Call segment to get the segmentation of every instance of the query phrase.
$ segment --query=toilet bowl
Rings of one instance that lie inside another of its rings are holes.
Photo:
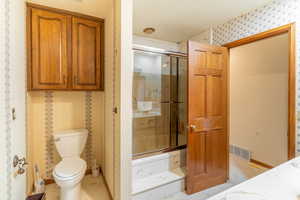
[[[66,158],[56,165],[56,166],[53,172],[53,176],[55,180],[55,181],[60,188],[61,190],[61,194],[60,199],[63,200],[79,200],[81,190],[81,186],[80,183],[85,174],[85,173],[87,166],[85,161],[79,158]]]
[[[60,200],[80,200],[81,194],[81,181],[85,174],[87,168],[87,164],[84,160],[79,157],[82,152],[86,143],[88,132],[86,129],[78,129],[76,130],[70,130],[59,132],[54,133],[54,141],[57,149],[62,159],[55,167],[53,171],[53,176],[55,181],[60,188]]]

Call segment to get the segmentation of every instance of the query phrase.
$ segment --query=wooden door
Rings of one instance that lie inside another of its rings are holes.
[[[30,80],[29,85],[31,89],[66,89],[68,84],[67,78],[68,74],[68,62],[67,58],[68,46],[67,38],[68,30],[71,24],[70,20],[71,18],[65,15],[46,11],[32,8],[31,11],[31,17],[29,23],[31,23],[30,29],[31,37],[31,60],[32,65],[31,65],[29,78]]]
[[[72,68],[73,72],[73,89],[84,90],[96,90],[103,89],[103,71],[104,67],[102,62],[101,64],[101,59],[103,62],[103,54],[101,41],[101,37],[103,37],[103,23],[77,17],[73,17],[73,36],[72,34],[73,42],[73,64]]]
[[[190,41],[188,44],[188,120],[189,128],[187,150],[187,177],[186,181],[187,193],[191,194],[219,184],[225,183],[228,178],[228,159],[229,155],[228,148],[227,117],[227,64],[228,52],[226,48],[200,44],[199,43]]]

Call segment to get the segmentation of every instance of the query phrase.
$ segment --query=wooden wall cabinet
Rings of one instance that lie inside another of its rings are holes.
[[[72,22],[72,31],[73,35],[72,39],[73,55],[72,53],[73,63],[73,89],[96,89],[101,87],[101,60],[99,52],[101,51],[101,24],[97,22],[76,17],[73,17]]]
[[[28,44],[27,48],[28,54],[28,90],[104,90],[104,20],[102,19],[62,10],[42,6],[28,3],[27,6],[27,32]]]

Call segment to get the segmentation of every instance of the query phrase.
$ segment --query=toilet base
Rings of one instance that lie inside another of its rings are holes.
[[[77,184],[75,187],[69,188],[71,187],[61,188],[60,189],[60,200],[81,200],[81,183]]]

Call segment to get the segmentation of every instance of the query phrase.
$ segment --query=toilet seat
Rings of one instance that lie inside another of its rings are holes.
[[[66,158],[64,159],[56,165],[53,175],[62,180],[66,180],[73,179],[85,172],[87,166],[85,161],[79,158]]]

